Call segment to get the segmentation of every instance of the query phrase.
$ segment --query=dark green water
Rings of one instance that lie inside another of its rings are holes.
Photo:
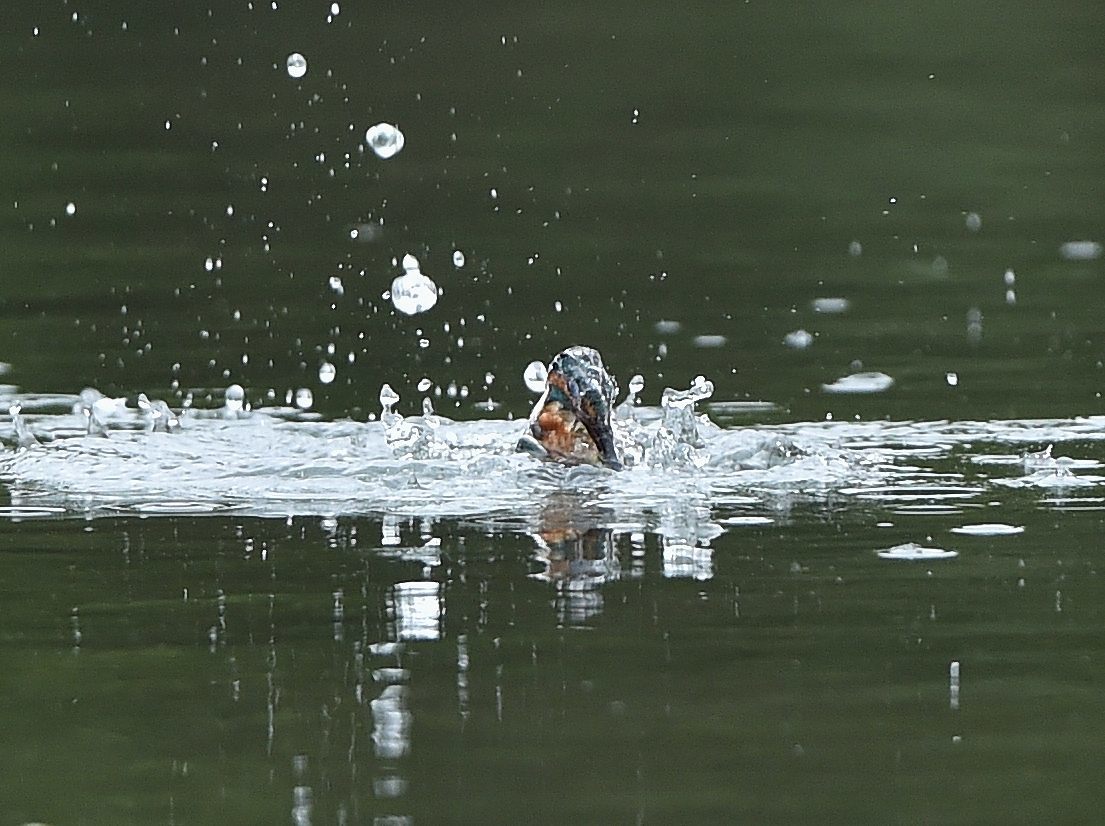
[[[50,2],[9,10],[0,38],[6,77],[0,91],[0,358],[19,392],[151,394],[178,406],[240,382],[255,405],[307,386],[325,418],[366,417],[386,380],[414,413],[423,376],[443,391],[437,409],[463,420],[489,395],[516,417],[529,412],[522,368],[575,341],[597,346],[622,381],[642,372],[648,401],[702,373],[717,383],[716,400],[772,400],[780,409],[761,420],[1062,418],[1102,412],[1102,259],[1068,260],[1062,243],[1105,240],[1105,58],[1101,4],[690,4],[352,4],[327,23],[328,3],[147,4]],[[0,804],[7,822],[91,823],[776,822],[1090,821],[1099,813],[1105,680],[1098,502],[1063,511],[1039,492],[995,491],[992,520],[1026,527],[1016,537],[956,537],[959,559],[910,565],[877,560],[872,550],[908,540],[945,546],[963,514],[901,516],[850,501],[781,501],[774,525],[736,527],[714,540],[699,567],[666,562],[659,536],[618,533],[619,513],[588,514],[586,548],[608,550],[609,582],[579,594],[530,576],[546,568],[533,537],[489,521],[401,522],[399,546],[382,542],[379,519],[122,518],[0,521]],[[382,296],[411,252],[445,292],[430,313],[401,317]],[[826,396],[819,386],[860,368],[893,376],[892,390],[874,396]],[[381,120],[400,124],[407,146],[386,162],[363,150],[364,130]],[[397,609],[395,583],[438,583]],[[1071,443],[1063,454],[1103,461],[1099,443]],[[818,297],[849,298],[847,313],[815,313]],[[784,335],[803,328],[816,336],[807,350],[784,347]],[[962,663],[960,707],[951,708],[949,667]],[[284,70],[293,50],[309,60],[301,81]],[[443,540],[434,553],[413,553],[430,534]],[[319,383],[321,362],[337,366],[336,382]],[[370,646],[399,640],[401,653],[373,653]],[[349,237],[362,224],[376,225],[370,242]],[[695,345],[701,335],[725,337],[719,348]]]

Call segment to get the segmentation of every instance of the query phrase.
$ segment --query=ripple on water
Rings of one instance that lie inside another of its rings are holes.
[[[765,516],[749,515],[747,516],[735,516],[724,518],[719,520],[719,524],[726,526],[757,526],[770,525],[775,523],[775,519]]]
[[[878,556],[883,559],[907,561],[924,561],[948,559],[957,557],[959,552],[933,547],[927,547],[913,542],[897,545],[877,552]]]
[[[894,379],[885,373],[877,372],[860,372],[840,378],[829,384],[822,384],[822,391],[831,394],[874,394],[884,392],[894,386]]]
[[[987,537],[1006,536],[1024,533],[1024,527],[1001,523],[976,523],[950,528],[950,533],[972,536]]]
[[[56,517],[67,514],[68,510],[64,507],[44,506],[30,506],[13,505],[9,506],[0,506],[0,517],[13,520]]]

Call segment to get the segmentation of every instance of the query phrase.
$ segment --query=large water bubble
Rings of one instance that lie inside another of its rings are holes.
[[[438,301],[438,287],[433,280],[421,272],[419,262],[413,255],[407,254],[403,259],[404,274],[393,279],[390,290],[391,300],[396,309],[405,314],[412,315],[424,312],[432,308]]]
[[[388,123],[382,122],[371,127],[366,131],[365,138],[366,143],[379,158],[384,159],[391,158],[402,150],[405,144],[405,137],[398,127]]]
[[[287,72],[290,77],[294,79],[298,79],[304,77],[307,72],[307,62],[305,57],[301,53],[295,52],[287,56],[286,66]]]

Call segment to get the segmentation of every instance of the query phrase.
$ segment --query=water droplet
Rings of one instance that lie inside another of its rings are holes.
[[[657,333],[664,334],[673,334],[679,331],[682,325],[679,321],[661,319],[655,323],[654,328]]]
[[[965,224],[967,229],[972,232],[977,232],[981,229],[982,221],[981,216],[976,212],[968,212],[965,217]]]
[[[849,254],[853,257],[858,257],[862,255],[863,249],[861,242],[854,240],[850,242],[848,249]]]
[[[341,10],[339,3],[335,2],[331,4],[330,10],[330,14],[335,17],[339,15]]]
[[[817,313],[828,314],[837,314],[845,312],[849,309],[850,305],[849,299],[842,297],[823,297],[814,299],[811,303],[813,311]]]
[[[460,250],[458,249],[453,252],[452,258],[454,267],[461,269],[465,264],[465,254]]]
[[[303,387],[296,390],[294,398],[294,402],[296,407],[302,410],[307,410],[311,408],[313,404],[313,393],[309,388]]]
[[[74,202],[68,202],[65,208],[65,211],[68,216],[73,216],[76,212],[76,206]]]
[[[435,282],[420,271],[417,259],[408,253],[403,259],[404,274],[395,278],[392,282],[390,290],[390,298],[396,309],[405,314],[412,315],[427,311],[437,303],[439,292]]]
[[[629,380],[628,387],[629,392],[635,395],[639,395],[643,390],[645,386],[645,382],[644,377],[640,374],[636,374]]]
[[[305,57],[297,52],[293,52],[287,57],[286,66],[288,75],[295,80],[304,77],[307,72],[307,62]]]
[[[523,375],[524,381],[528,389],[535,393],[543,392],[547,378],[547,369],[545,364],[540,361],[533,361],[526,367]]]
[[[725,345],[727,341],[726,335],[717,335],[706,334],[693,337],[693,343],[695,347],[708,349],[715,348],[719,348]]]
[[[490,372],[486,372],[484,378],[484,385],[488,387],[494,382],[495,378],[494,374]]]
[[[786,346],[795,349],[805,349],[812,345],[814,341],[814,336],[804,329],[799,329],[786,334],[783,341]]]
[[[377,156],[382,159],[387,159],[392,157],[402,150],[405,144],[405,138],[402,132],[394,125],[387,123],[379,123],[367,129],[364,140]]]
[[[318,375],[319,379],[322,384],[330,384],[335,380],[337,372],[335,366],[329,362],[324,362],[319,366]]]
[[[418,392],[425,392],[429,390],[432,385],[431,379],[423,377],[419,382],[417,386]]]
[[[385,383],[381,388],[379,395],[379,401],[384,413],[388,414],[392,413],[392,409],[400,400],[399,396],[389,384]]]
[[[344,286],[341,278],[337,276],[331,276],[329,279],[329,287],[339,296],[344,296]]]
[[[956,387],[958,384],[959,378],[956,372],[946,372],[946,383],[951,387]]]
[[[980,310],[976,307],[971,307],[967,313],[967,336],[969,341],[976,343],[981,340],[983,332],[983,316]]]
[[[226,388],[224,396],[225,402],[225,406],[228,411],[236,413],[242,411],[244,406],[245,392],[242,386],[238,384],[233,384]]]
[[[1060,255],[1067,260],[1077,261],[1092,260],[1101,256],[1103,249],[1102,243],[1089,241],[1072,241],[1061,244],[1060,251]]]

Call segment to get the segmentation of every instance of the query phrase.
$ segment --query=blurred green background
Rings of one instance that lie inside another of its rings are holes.
[[[13,364],[12,381],[32,390],[170,391],[242,383],[256,402],[308,385],[328,416],[373,411],[380,382],[390,381],[409,402],[421,377],[525,410],[521,368],[573,341],[597,346],[622,381],[641,371],[653,403],[663,383],[684,384],[701,372],[718,383],[718,398],[775,400],[798,419],[826,414],[906,417],[1063,415],[1096,411],[1100,386],[1099,261],[1064,261],[1060,244],[1104,237],[1105,59],[1097,39],[1105,12],[1099,4],[834,3],[656,4],[343,4],[335,17],[326,3],[151,4],[91,1],[12,9],[5,27],[6,81],[0,93],[2,154],[0,358]],[[437,306],[419,317],[397,316],[383,295],[409,251],[445,292]],[[895,377],[896,389],[879,399],[824,399],[818,386],[852,371],[853,361]],[[379,120],[400,125],[407,147],[386,162],[365,151],[363,132]],[[841,316],[814,313],[811,299],[841,296],[852,303]],[[783,336],[801,328],[816,336],[804,352],[784,347]],[[309,61],[305,78],[289,78],[284,62],[295,51]],[[337,381],[321,387],[316,371],[323,360],[337,365]],[[476,413],[444,395],[442,412],[462,418]],[[966,335],[971,311],[983,317],[979,341]],[[1008,304],[1003,277],[1014,269],[1015,304]],[[725,337],[722,346],[695,346],[702,335]],[[364,223],[379,229],[351,241],[350,230]],[[451,265],[455,248],[467,258],[462,270]]]

